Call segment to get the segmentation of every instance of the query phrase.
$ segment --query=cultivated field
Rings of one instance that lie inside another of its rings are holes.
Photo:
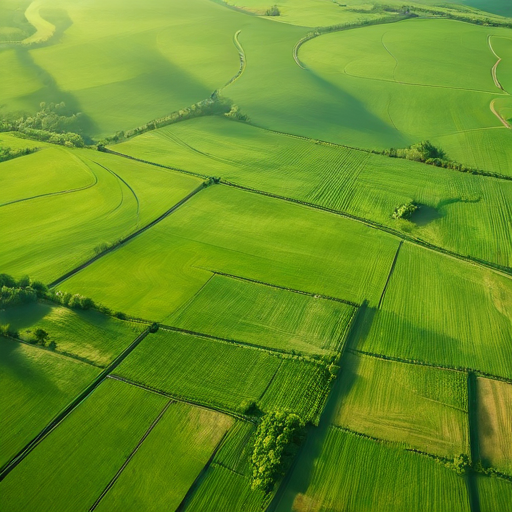
[[[512,10],[509,0],[375,0],[274,0],[134,0],[3,0],[0,11],[0,512],[512,512]]]

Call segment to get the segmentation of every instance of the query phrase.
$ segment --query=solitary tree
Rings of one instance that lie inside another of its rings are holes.
[[[37,342],[44,346],[49,336],[49,334],[44,330],[40,328],[37,328],[34,333],[37,341]]]

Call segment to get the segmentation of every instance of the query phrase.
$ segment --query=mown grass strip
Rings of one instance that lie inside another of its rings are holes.
[[[131,345],[124,350],[105,370],[60,413],[36,436],[6,464],[0,470],[0,482],[31,452],[44,438],[45,438],[74,410],[91,394],[120,363],[132,352],[149,333],[151,329],[147,328],[133,341]]]

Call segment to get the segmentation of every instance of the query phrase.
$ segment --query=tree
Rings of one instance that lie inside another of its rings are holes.
[[[34,334],[37,341],[39,343],[44,346],[49,336],[49,334],[44,330],[40,328],[39,328],[35,330]]]

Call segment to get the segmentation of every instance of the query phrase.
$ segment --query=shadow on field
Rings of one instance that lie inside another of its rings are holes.
[[[33,114],[40,109],[40,104],[43,100],[47,103],[57,103],[64,102],[68,110],[74,113],[82,112],[82,109],[78,101],[71,93],[60,90],[54,78],[43,68],[36,64],[28,48],[17,47],[15,51],[18,61],[23,68],[32,70],[36,75],[38,80],[43,84],[42,88],[25,97],[33,106]],[[87,143],[91,143],[91,139],[86,135],[97,132],[97,126],[88,116],[82,113],[79,123],[79,128],[78,132],[83,136]]]
[[[340,403],[349,391],[357,376],[357,369],[358,363],[356,358],[352,358],[351,363],[346,365],[347,357],[346,351],[340,361],[340,373],[335,381],[320,419],[318,427],[309,427],[307,438],[303,446],[268,509],[269,512],[289,512],[293,510],[300,512],[300,506],[296,498],[306,492],[310,484],[316,461],[319,457],[330,426],[337,412]],[[375,309],[367,307],[369,302],[365,301],[359,309],[348,336],[346,348],[354,348],[357,344],[360,333],[369,331],[375,314]]]

